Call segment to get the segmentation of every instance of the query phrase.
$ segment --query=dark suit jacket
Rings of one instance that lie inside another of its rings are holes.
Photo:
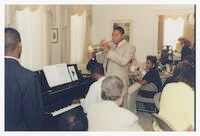
[[[91,58],[88,62],[87,66],[86,67],[87,70],[91,72],[95,65],[96,63],[97,65],[97,63],[96,59],[92,60]]]
[[[191,55],[192,55],[192,51],[190,47],[188,45],[184,45],[181,51],[181,60],[184,60],[185,57]]]
[[[29,70],[21,66],[18,61],[14,60],[15,59],[6,58],[5,61],[5,129],[6,131],[15,130],[41,130],[42,126],[43,118],[42,116],[43,112],[43,104],[41,94],[41,90],[38,78],[37,78],[36,74]]]

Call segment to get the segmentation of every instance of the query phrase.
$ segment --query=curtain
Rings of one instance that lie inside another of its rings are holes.
[[[73,58],[71,57],[77,56],[72,52],[70,51],[74,50],[72,48],[74,47],[72,39],[77,40],[74,38],[72,38],[72,25],[73,25],[71,20],[72,18],[72,16],[79,18],[79,16],[83,16],[83,13],[85,17],[84,17],[85,19],[82,18],[82,21],[84,21],[84,25],[85,29],[83,33],[84,38],[85,37],[82,44],[83,48],[76,48],[76,50],[80,50],[80,53],[81,51],[83,55],[80,56],[83,56],[80,61],[76,61],[74,62],[78,62],[80,64],[84,63],[83,64],[87,63],[88,60],[90,55],[88,50],[88,46],[91,41],[91,33],[92,15],[92,6],[90,5],[69,5],[71,6],[66,6],[64,7],[68,10],[64,13],[67,14],[67,23],[66,21],[67,26],[65,29],[66,33],[65,42],[66,43],[63,48],[64,50],[64,54],[63,52],[64,57],[64,61],[68,63],[73,63],[74,61],[75,60],[70,60]],[[75,30],[74,28],[73,31]]]
[[[29,8],[25,8],[24,10],[17,10],[16,13],[16,27],[21,35],[22,39],[22,50],[21,61],[22,65],[29,69],[33,70],[37,70],[42,68],[45,64],[46,66],[46,51],[45,47],[46,43],[46,33],[46,16],[44,7],[40,6],[40,7],[36,9],[38,10],[30,11]]]
[[[184,18],[185,18],[184,25],[184,30],[183,37],[184,37],[189,40],[192,44],[193,47],[194,43],[194,15],[190,15],[192,14],[188,15],[185,15]]]
[[[23,9],[27,8],[32,12],[33,12],[39,8],[39,5],[6,5],[5,7],[6,13],[5,22],[6,20],[5,25],[8,26],[16,27],[16,11],[25,10]]]
[[[163,33],[164,29],[164,16],[160,15],[158,19],[159,19],[158,22],[159,20],[158,27],[158,51],[161,51],[163,47],[163,39],[164,31]]]
[[[83,14],[79,16],[78,14],[71,16],[71,63],[81,64],[84,60],[83,57],[84,59],[84,52],[85,42],[86,26],[86,12],[83,13]]]
[[[179,37],[183,37],[191,41],[191,43],[194,43],[194,15],[192,14],[187,14],[185,15],[161,15],[157,18],[159,18],[158,29],[158,51],[162,49],[164,44],[173,44],[173,46],[176,46],[177,40]],[[169,27],[170,26],[171,26],[171,30],[168,31]],[[165,42],[168,41],[169,41],[170,38],[170,42]],[[172,35],[176,35],[175,37]],[[177,23],[178,21],[179,23],[179,24]],[[163,29],[167,28],[166,29],[166,30]],[[173,30],[173,32],[171,31]],[[165,37],[164,35],[165,33]],[[180,21],[181,20],[183,21]],[[175,23],[172,23],[173,22]],[[173,26],[173,29],[172,28]],[[169,32],[166,32],[167,31]],[[166,36],[167,35],[169,36]],[[173,37],[175,38],[172,38]],[[175,47],[174,48],[175,50]]]
[[[171,18],[168,18],[164,20],[164,40],[163,38],[164,42],[163,40],[164,45],[171,45],[173,50],[177,49],[176,48],[176,44],[178,43],[177,39],[183,35],[184,21],[184,19],[180,17],[176,18],[175,20]]]

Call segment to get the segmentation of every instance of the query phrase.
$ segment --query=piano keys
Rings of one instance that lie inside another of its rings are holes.
[[[57,130],[56,128],[56,124],[57,120],[59,117],[59,115],[71,109],[75,108],[80,107],[80,104],[78,104],[72,105],[72,101],[75,99],[84,98],[88,91],[90,86],[94,81],[92,80],[91,76],[83,76],[77,69],[77,67],[75,68],[77,72],[78,80],[70,83],[68,83],[54,87],[50,88],[48,84],[44,73],[43,70],[36,71],[40,80],[42,90],[42,94],[45,111],[44,116],[45,120],[44,120],[45,130]]]

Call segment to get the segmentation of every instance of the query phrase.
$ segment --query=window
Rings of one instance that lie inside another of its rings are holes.
[[[164,43],[163,41],[164,45],[171,45],[174,51],[176,49],[177,39],[182,36],[183,36],[184,26],[184,19],[180,17],[179,17],[175,19],[169,18],[165,19],[164,24],[164,39],[163,37]]]
[[[84,60],[83,61],[84,55],[85,42],[86,26],[86,12],[83,12],[82,16],[81,14],[80,16],[76,14],[76,15],[71,16],[71,56],[71,60],[70,62],[74,64],[81,64]]]

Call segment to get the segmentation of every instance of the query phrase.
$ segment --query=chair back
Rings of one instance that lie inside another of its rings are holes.
[[[155,113],[151,115],[153,115],[153,118],[157,126],[164,131],[176,131],[176,129],[165,119],[159,115]]]
[[[155,94],[154,97],[154,102],[158,111],[160,110],[160,104],[161,92],[159,92]]]
[[[149,112],[153,113],[156,112],[156,105],[155,107],[154,99],[153,99],[155,94],[158,92],[157,86],[153,83],[150,83],[146,84],[139,89],[136,99],[136,110],[139,111],[145,112]]]

